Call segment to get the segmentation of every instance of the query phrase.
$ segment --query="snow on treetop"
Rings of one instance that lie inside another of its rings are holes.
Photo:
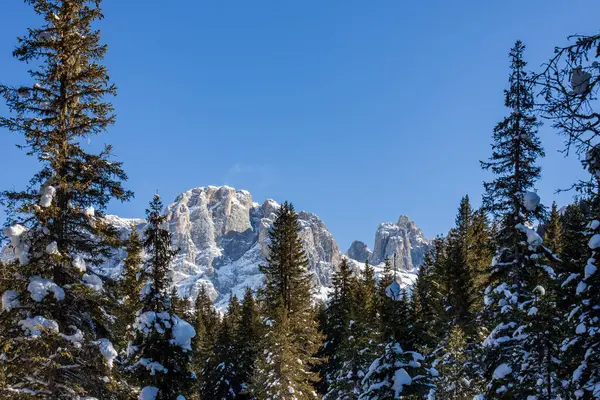
[[[594,220],[587,224],[586,228],[590,229],[595,230],[600,226],[600,221],[596,220]]]
[[[47,186],[43,188],[42,188],[41,192],[40,201],[40,205],[45,208],[50,206],[54,198],[56,191],[56,189],[52,186]]]
[[[394,300],[400,300],[402,290],[400,284],[397,280],[394,280],[386,289],[386,296],[391,298]]]
[[[537,208],[540,203],[540,197],[537,193],[533,192],[527,192],[523,194],[523,204],[525,208],[529,211],[533,211]]]
[[[16,291],[12,290],[8,290],[3,293],[2,298],[2,311],[9,311],[12,309],[20,307],[20,303],[18,299],[19,295]]]
[[[37,337],[41,335],[44,329],[57,333],[59,332],[59,327],[57,322],[38,315],[32,318],[29,318],[19,321],[19,324],[23,330],[27,332],[31,336]]]
[[[73,262],[72,264],[75,269],[81,272],[85,272],[87,268],[86,269],[86,264],[84,259],[80,256],[76,256],[73,260]]]
[[[21,237],[29,230],[21,224],[16,224],[9,227],[3,229],[4,235],[8,237],[14,250],[15,257],[19,260],[20,264],[27,264],[29,261],[28,254],[29,250],[29,246],[25,240]]]
[[[534,288],[533,292],[540,295],[540,296],[544,296],[546,292],[544,287],[543,287],[539,285]]]
[[[155,400],[158,394],[159,389],[155,387],[151,386],[147,386],[142,389],[142,390],[139,396],[139,400]]]
[[[395,371],[393,378],[393,382],[392,389],[394,393],[395,398],[399,398],[401,393],[403,392],[403,386],[407,386],[412,384],[412,379],[410,375],[406,371],[403,367]]]
[[[103,290],[103,284],[102,279],[98,276],[94,274],[84,274],[82,279],[86,286],[94,290],[99,292]]]
[[[582,279],[586,280],[593,275],[594,275],[597,270],[597,267],[594,265],[590,263],[589,263],[585,266],[584,273],[584,278]]]
[[[181,319],[177,316],[173,314],[172,319],[174,324],[172,330],[172,342],[176,345],[180,346],[183,350],[192,350],[191,345],[191,339],[195,337],[196,333],[192,325]]]
[[[75,332],[71,335],[67,335],[61,334],[62,337],[66,340],[74,344],[76,348],[80,348],[82,343],[84,339],[84,336],[82,331],[72,326],[72,328],[75,328]]]
[[[494,370],[493,375],[493,379],[502,379],[506,377],[508,375],[512,373],[512,369],[508,364],[504,363],[502,363]]]
[[[111,342],[107,338],[103,338],[96,341],[92,343],[99,345],[100,352],[105,359],[109,368],[112,368],[114,360],[118,355]]]
[[[30,278],[30,280],[27,289],[30,293],[33,300],[37,302],[41,302],[49,293],[53,293],[56,300],[60,301],[64,300],[65,294],[64,290],[50,279],[46,279],[39,276],[34,276]]]
[[[600,234],[594,234],[590,239],[588,244],[589,248],[593,250],[599,247],[600,247]]]
[[[60,255],[60,251],[59,253],[57,242],[53,241],[46,246],[45,252],[50,255]]]
[[[520,223],[515,226],[515,228],[522,232],[526,234],[527,238],[527,241],[531,250],[535,250],[537,247],[541,245],[543,241],[540,235],[532,229],[531,229]]]

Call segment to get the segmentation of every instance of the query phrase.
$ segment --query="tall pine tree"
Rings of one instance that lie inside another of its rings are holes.
[[[188,368],[192,347],[192,339],[195,335],[194,328],[188,323],[173,312],[171,296],[169,296],[171,283],[169,276],[169,267],[177,252],[171,248],[171,233],[163,227],[166,217],[162,213],[163,206],[159,196],[155,195],[147,212],[148,225],[144,233],[144,247],[147,257],[142,277],[145,284],[141,291],[142,308],[136,313],[136,318],[133,328],[135,336],[129,347],[128,365],[135,383],[142,387],[141,397],[147,396],[157,400],[174,400],[186,395],[193,381],[193,374]]]
[[[315,355],[322,344],[322,337],[318,329],[318,324],[312,303],[311,274],[308,267],[308,261],[303,249],[298,233],[299,229],[298,217],[292,205],[286,202],[277,210],[277,217],[269,234],[270,243],[267,264],[259,268],[265,275],[264,287],[260,291],[261,306],[266,324],[266,331],[263,347],[264,351],[257,361],[251,392],[260,399],[313,399],[316,393],[314,385],[318,380],[317,374],[312,372],[317,361]]]
[[[536,130],[538,124],[533,113],[533,98],[525,70],[526,64],[523,58],[524,45],[518,40],[510,53],[511,69],[509,80],[510,88],[505,91],[505,105],[511,112],[494,130],[493,154],[490,160],[482,163],[483,169],[489,169],[496,175],[495,179],[485,184],[484,207],[495,217],[499,227],[496,240],[498,248],[492,268],[492,280],[486,290],[485,313],[486,321],[493,330],[484,342],[484,351],[482,376],[486,382],[486,398],[510,399],[517,397],[532,396],[539,398],[552,398],[557,388],[554,360],[557,354],[556,338],[551,332],[554,300],[549,291],[556,274],[546,265],[548,258],[540,236],[528,226],[543,216],[543,208],[539,203],[539,197],[531,191],[540,176],[540,169],[536,160],[544,155]]]
[[[6,101],[9,115],[0,117],[0,127],[24,135],[23,148],[41,164],[41,170],[33,176],[26,190],[2,192],[3,203],[8,205],[10,218],[3,232],[10,240],[14,257],[3,269],[3,312],[0,318],[0,339],[3,355],[0,360],[0,375],[4,381],[0,389],[2,398],[38,398],[69,399],[89,396],[108,398],[118,395],[110,369],[117,353],[111,343],[111,304],[107,304],[102,278],[94,273],[94,268],[120,244],[115,229],[104,220],[102,212],[111,200],[128,200],[132,194],[121,186],[126,177],[120,162],[111,161],[111,147],[107,146],[98,154],[86,152],[82,146],[82,140],[103,132],[114,122],[113,107],[103,97],[116,94],[116,88],[109,80],[106,68],[101,63],[108,47],[100,42],[100,32],[91,26],[103,16],[99,1],[75,0],[26,0],[43,22],[20,38],[12,55],[28,64],[30,81],[13,87],[0,84],[0,94]]]

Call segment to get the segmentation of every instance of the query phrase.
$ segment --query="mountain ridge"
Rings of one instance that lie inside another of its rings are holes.
[[[262,276],[257,266],[265,262],[269,246],[268,232],[275,218],[279,205],[274,199],[266,199],[261,203],[255,202],[250,192],[226,186],[205,186],[190,189],[181,193],[165,208],[166,224],[172,235],[173,247],[180,249],[171,269],[171,277],[181,296],[195,298],[201,286],[205,287],[217,307],[224,309],[231,293],[241,297],[248,286],[255,291],[262,283]],[[316,214],[306,211],[298,211],[299,235],[304,246],[313,276],[317,297],[325,300],[328,295],[333,272],[344,256],[348,257],[354,270],[362,270],[366,259],[375,267],[376,273],[380,273],[383,261],[397,253],[396,266],[406,287],[412,284],[418,267],[426,250],[430,244],[416,224],[406,216],[400,216],[397,223],[383,223],[377,228],[373,251],[361,242],[364,253],[360,253],[360,245],[353,251],[342,253],[335,239],[323,221]],[[141,233],[145,229],[146,221],[140,218],[124,218],[108,214],[105,218],[119,230],[121,237],[125,239],[133,227]],[[95,272],[117,280],[121,276],[126,252],[120,249]],[[0,255],[4,259],[10,258],[10,250],[5,247]],[[367,258],[360,257],[367,254]]]

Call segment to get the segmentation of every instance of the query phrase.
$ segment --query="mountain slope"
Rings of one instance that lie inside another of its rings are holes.
[[[201,286],[205,287],[218,308],[225,307],[230,293],[242,296],[247,287],[257,289],[262,283],[263,277],[257,267],[264,263],[268,250],[268,232],[275,218],[275,213],[279,206],[274,200],[267,199],[261,204],[254,202],[249,192],[225,186],[219,187],[210,186],[195,188],[182,193],[166,209],[168,227],[173,236],[173,246],[179,249],[179,253],[172,267],[171,276],[181,296],[195,298]],[[402,216],[398,223],[385,223],[380,225],[376,233],[374,251],[370,251],[364,243],[355,242],[347,254],[355,271],[362,269],[367,257],[378,273],[386,256],[392,258],[395,252],[399,276],[405,286],[412,284],[416,271],[424,253],[430,244],[421,231],[408,217]],[[310,267],[314,274],[314,282],[317,295],[323,299],[327,297],[334,268],[341,262],[342,255],[335,239],[317,215],[304,211],[299,212],[300,236],[309,260]],[[108,220],[120,231],[122,238],[126,238],[132,228],[142,232],[146,225],[145,220],[106,216]],[[122,261],[126,255],[121,249],[96,272],[118,280],[122,272]],[[12,250],[6,246],[0,255],[0,259],[6,261],[12,258]]]

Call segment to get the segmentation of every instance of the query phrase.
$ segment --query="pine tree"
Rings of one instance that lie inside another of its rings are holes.
[[[192,370],[196,371],[196,391],[201,399],[205,398],[210,395],[209,388],[210,387],[209,380],[210,373],[216,365],[216,358],[214,352],[220,323],[220,319],[204,286],[202,285],[196,298],[194,310],[195,310],[194,327],[196,334],[193,344]]]
[[[236,296],[230,296],[230,300],[227,311],[220,324],[214,351],[215,362],[216,366],[207,372],[206,393],[211,393],[210,398],[215,400],[238,399],[238,394],[242,392],[242,384],[240,366],[238,362],[240,357],[238,345],[236,342],[237,337],[237,333],[240,328],[241,318],[241,307]]]
[[[171,262],[178,252],[171,248],[171,233],[162,227],[166,218],[162,213],[163,206],[159,196],[156,194],[147,211],[148,226],[145,231],[143,244],[147,257],[142,277],[145,284],[141,292],[142,307],[136,315],[134,326],[135,338],[129,345],[128,367],[134,380],[142,389],[141,397],[146,396],[160,400],[174,400],[186,395],[193,381],[193,374],[188,368],[192,348],[191,342],[196,333],[192,326],[173,312],[172,301],[169,295],[171,283],[168,272]]]
[[[471,369],[471,363],[472,355],[468,348],[466,335],[458,325],[454,325],[440,347],[436,352],[439,353],[435,365],[438,373],[435,379],[436,389],[436,398],[442,399],[467,400],[471,400],[478,392],[477,381],[473,379]]]
[[[114,121],[111,104],[104,101],[104,97],[117,92],[101,62],[107,49],[100,41],[99,31],[91,26],[102,17],[100,1],[68,0],[28,0],[36,14],[44,20],[40,26],[29,29],[27,34],[19,39],[13,55],[28,65],[31,82],[13,87],[0,84],[0,96],[5,99],[9,114],[0,118],[0,128],[24,134],[24,143],[20,146],[41,163],[41,170],[34,175],[25,191],[3,191],[2,200],[9,208],[9,224],[3,232],[11,241],[14,259],[3,267],[3,312],[0,318],[0,339],[3,355],[0,361],[0,375],[4,381],[0,390],[2,398],[39,398],[70,399],[85,396],[112,398],[117,396],[117,385],[111,369],[116,352],[111,343],[112,305],[104,292],[103,278],[94,273],[95,268],[120,245],[116,230],[105,221],[102,211],[111,200],[127,201],[133,194],[121,186],[126,177],[121,163],[111,160],[111,147],[107,146],[98,154],[88,153],[81,146],[82,139],[104,132]]]
[[[509,248],[506,256],[520,260],[519,245],[521,234],[515,228],[516,224],[530,222],[532,217],[543,218],[543,207],[529,207],[533,210],[524,213],[524,197],[539,178],[541,169],[536,163],[537,159],[545,155],[537,134],[538,121],[533,114],[533,98],[525,70],[526,64],[523,58],[524,44],[518,40],[510,51],[511,71],[509,79],[510,89],[505,91],[505,106],[511,110],[511,114],[495,127],[493,136],[494,142],[492,146],[493,154],[489,161],[481,163],[483,169],[492,171],[497,178],[484,184],[485,192],[483,199],[486,211],[492,214],[500,223],[500,229],[498,233],[498,241]]]
[[[127,343],[133,339],[130,335],[132,332],[131,327],[135,321],[136,313],[141,307],[142,303],[140,297],[143,285],[142,274],[143,259],[142,258],[142,244],[141,237],[133,226],[127,242],[126,250],[127,255],[123,262],[123,275],[117,286],[117,292],[121,302],[117,308],[117,318],[115,331],[117,335],[117,342],[120,348],[126,347]]]
[[[192,304],[189,298],[180,296],[177,287],[173,286],[170,293],[171,304],[173,313],[177,315],[183,319],[187,321],[194,321],[194,313],[192,308]]]
[[[491,170],[497,176],[494,180],[485,184],[484,207],[500,222],[497,237],[498,250],[492,269],[491,282],[485,293],[485,318],[492,330],[484,344],[483,369],[482,374],[487,383],[485,390],[488,398],[511,399],[516,397],[533,396],[540,398],[552,398],[558,385],[556,380],[554,360],[557,354],[556,338],[551,330],[554,317],[552,311],[556,304],[550,290],[554,285],[555,273],[546,265],[551,256],[542,245],[541,237],[526,225],[543,217],[544,212],[537,195],[530,191],[540,176],[540,168],[536,164],[536,159],[544,155],[536,130],[537,123],[532,111],[533,99],[524,69],[526,64],[523,58],[524,45],[518,40],[510,53],[511,64],[510,89],[505,92],[505,104],[511,111],[510,115],[497,125],[494,131],[493,155],[489,162],[482,162],[483,168]]]
[[[292,205],[286,202],[278,209],[277,216],[269,233],[270,244],[267,264],[259,268],[265,275],[264,287],[259,291],[267,330],[263,345],[264,353],[257,362],[252,387],[253,394],[260,399],[313,399],[315,390],[314,385],[318,379],[317,373],[312,372],[317,361],[315,355],[322,344],[322,338],[318,328],[315,311],[311,303],[311,277],[306,256],[303,250],[299,235],[298,217]]]
[[[544,235],[543,237],[544,241],[544,245],[555,254],[558,255],[562,254],[563,246],[564,248],[563,237],[563,229],[561,220],[556,203],[553,202],[549,219],[546,225]]]
[[[343,257],[339,266],[334,272],[332,278],[332,291],[325,312],[325,324],[324,328],[325,340],[322,356],[327,359],[320,370],[321,375],[327,386],[331,384],[345,360],[340,357],[340,348],[344,340],[350,336],[351,323],[355,322],[355,312],[357,307],[355,291],[356,287],[355,280],[350,269],[347,258]]]
[[[424,358],[420,353],[409,351],[404,351],[396,341],[390,339],[386,345],[383,354],[373,361],[362,381],[362,390],[359,395],[359,400],[406,399],[422,399],[433,390],[432,377],[436,374],[435,370],[428,369],[423,365]]]
[[[469,265],[472,242],[472,225],[473,213],[467,195],[461,201],[456,219],[456,226],[451,230],[446,239],[446,250],[447,254],[445,267],[443,273],[448,275],[446,279],[449,291],[445,295],[448,305],[447,309],[451,323],[459,325],[463,331],[470,333],[476,328],[473,310],[475,301],[479,294],[475,282],[477,270],[474,266]]]
[[[242,399],[249,399],[248,389],[253,373],[254,363],[258,355],[260,341],[262,337],[262,332],[258,308],[251,289],[248,287],[242,301],[240,323],[238,329],[235,333],[235,340],[238,353],[238,375],[241,388],[241,392],[237,394],[237,398]]]
[[[564,363],[562,372],[567,384],[568,394],[573,398],[600,399],[600,340],[598,334],[600,330],[600,275],[596,266],[600,244],[600,198],[597,194],[600,190],[596,187],[595,192],[591,192],[587,201],[591,217],[589,222],[578,234],[575,230],[581,223],[582,213],[577,208],[573,208],[565,232],[565,237],[574,240],[565,245],[565,249],[563,253],[566,268],[573,271],[567,276],[562,285],[568,288],[574,288],[574,292],[568,293],[563,301],[570,311],[564,314],[567,321],[565,338],[562,345]],[[587,239],[587,247],[586,251],[581,251],[581,234]],[[590,255],[587,261],[583,261],[586,252]],[[580,262],[578,271],[575,263]],[[568,301],[573,301],[569,306]]]
[[[362,387],[361,383],[369,367],[378,354],[378,329],[377,286],[373,269],[367,260],[360,276],[352,280],[353,289],[351,290],[352,318],[349,322],[346,335],[341,340],[336,355],[339,366],[331,376],[329,389],[323,398],[327,400],[352,400],[357,399]]]

